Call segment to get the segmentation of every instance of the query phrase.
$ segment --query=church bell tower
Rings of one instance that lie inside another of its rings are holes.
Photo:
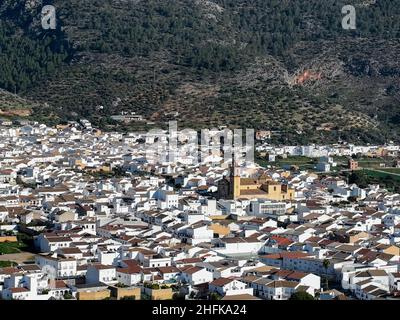
[[[237,164],[235,160],[232,161],[230,177],[231,189],[231,194],[233,199],[236,199],[240,197],[240,177],[241,175],[240,168]]]

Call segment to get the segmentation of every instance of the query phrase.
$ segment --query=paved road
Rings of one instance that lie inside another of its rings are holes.
[[[27,261],[34,261],[34,254],[33,254],[29,252],[20,252],[20,253],[0,255],[0,261],[13,261],[19,263],[17,264],[21,264]]]

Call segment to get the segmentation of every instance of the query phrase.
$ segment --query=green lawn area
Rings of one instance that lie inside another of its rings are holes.
[[[374,178],[387,179],[389,178],[394,180],[395,181],[400,181],[400,177],[398,176],[393,175],[389,173],[380,172],[372,170],[368,170],[364,169],[363,172],[364,172],[369,176]],[[386,170],[378,169],[376,170],[384,171]]]
[[[0,254],[12,254],[21,252],[20,248],[21,249],[23,249],[27,246],[24,243],[20,242],[2,242],[4,243],[0,243]]]
[[[317,158],[310,158],[302,156],[290,156],[284,159],[276,157],[276,162],[269,162],[264,158],[256,157],[256,162],[260,165],[264,167],[269,165],[278,167],[282,167],[285,165],[291,165],[298,166],[302,170],[314,170],[314,167],[318,160]],[[377,170],[386,171],[389,173],[393,173],[400,174],[400,168],[381,168],[380,165],[382,163],[390,164],[393,162],[380,158],[374,158],[364,157],[357,160],[361,168],[376,168]],[[339,171],[343,168],[342,165],[347,165],[348,157],[344,157],[334,156],[334,161],[338,163],[338,167],[330,167],[332,172]],[[386,176],[382,172],[379,176],[377,172],[372,173],[367,175],[381,178]]]
[[[358,158],[358,159],[356,158],[355,160],[362,163],[363,162],[378,163],[382,163],[387,161],[383,158],[376,158],[368,157],[364,157],[362,158]]]
[[[363,157],[365,158],[357,159],[355,160],[358,161],[360,167],[367,168],[375,168],[380,169],[380,164],[383,163],[387,165],[391,165],[393,161],[392,159],[378,158],[373,158]]]
[[[257,163],[261,166],[263,167],[267,167],[268,165],[272,165],[273,163],[267,161],[267,160],[259,158],[256,158],[255,161]]]
[[[384,171],[389,173],[400,174],[400,168],[381,168],[378,170]]]
[[[378,169],[361,169],[363,170],[358,170],[351,173],[348,177],[350,183],[355,183],[362,187],[362,188],[366,188],[369,184],[378,184],[384,188],[385,188],[390,192],[396,192],[396,193],[400,192],[400,175],[395,175],[391,173],[382,172]]]
[[[380,168],[380,164],[383,163],[389,165],[394,161],[391,159],[380,158],[364,157],[360,157],[362,158],[357,158],[354,160],[358,161],[360,167],[367,168]],[[338,162],[340,164],[347,165],[348,159],[350,158],[343,156],[334,156],[334,161]]]
[[[347,163],[347,162],[349,158],[350,157],[344,156],[333,156],[333,160],[336,162],[340,162]]]
[[[286,165],[298,166],[301,170],[306,170],[304,169],[312,170],[314,165],[316,161],[316,159],[300,156],[291,156],[283,159],[276,157],[276,162],[271,164],[280,167],[282,167]]]
[[[18,265],[15,262],[11,261],[0,261],[0,268],[15,266]]]
[[[380,163],[386,163],[383,161],[379,161],[381,162],[375,161],[359,161],[359,166],[365,168],[374,168],[379,169],[380,167]]]
[[[289,156],[285,159],[279,159],[277,156],[276,162],[279,163],[286,164],[299,165],[304,164],[311,163],[315,162],[316,159],[302,156]]]
[[[269,165],[276,167],[281,168],[286,165],[298,166],[300,170],[308,170],[313,171],[317,160],[316,158],[312,158],[301,156],[289,156],[289,157],[282,159],[278,157],[276,157],[276,161],[274,162],[269,162],[265,159],[266,158],[256,157],[255,161],[260,165],[264,167],[266,167]]]
[[[285,159],[277,159],[275,165],[279,167],[284,167],[282,166],[289,165],[296,166],[301,170],[315,171],[315,165],[318,159],[314,158],[310,158],[301,156],[292,156],[294,157],[289,157]]]

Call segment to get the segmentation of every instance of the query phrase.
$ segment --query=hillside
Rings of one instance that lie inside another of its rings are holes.
[[[179,120],[179,126],[199,128],[226,125],[233,127],[270,129],[282,132],[277,141],[291,143],[346,140],[354,142],[382,142],[398,139],[400,127],[399,105],[400,91],[400,64],[398,59],[400,52],[400,0],[361,1],[311,0],[212,0],[171,0],[167,1],[147,0],[101,0],[7,1],[0,6],[0,43],[4,43],[0,52],[0,86],[38,104],[32,107],[35,119],[55,121],[85,117],[104,128],[130,130],[146,128],[145,122],[119,126],[108,116],[125,111],[133,111],[160,126],[170,119]],[[56,5],[60,27],[55,31],[44,31],[39,28],[38,13],[43,3]],[[341,7],[350,2],[357,7],[357,31],[346,31],[341,28]]]
[[[32,107],[36,106],[35,104],[14,94],[8,92],[0,89],[0,117],[26,117],[32,115]]]

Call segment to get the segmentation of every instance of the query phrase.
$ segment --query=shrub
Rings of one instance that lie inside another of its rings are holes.
[[[66,301],[67,300],[73,299],[73,295],[71,293],[67,292],[66,292],[63,297]]]
[[[298,291],[300,292],[296,292],[288,299],[291,300],[315,300],[313,296],[308,293],[304,291]]]

